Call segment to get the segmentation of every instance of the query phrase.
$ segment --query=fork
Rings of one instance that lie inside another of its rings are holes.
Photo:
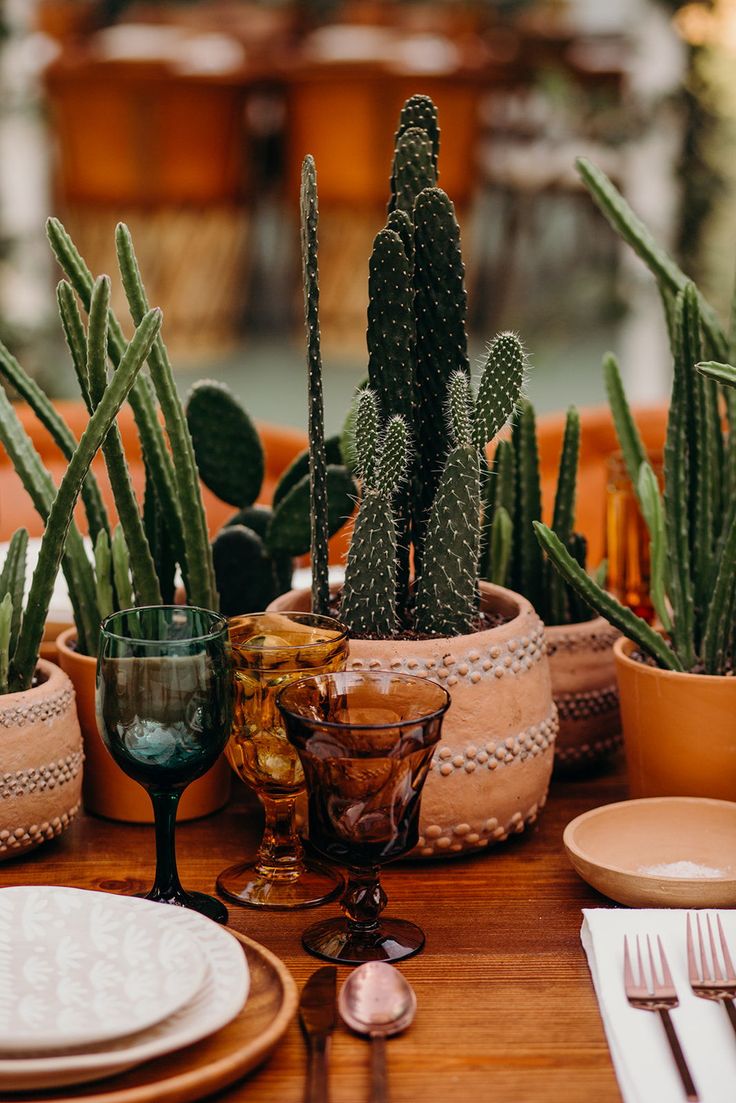
[[[651,978],[651,984],[645,972],[639,936],[636,935],[636,947],[638,974],[635,978],[627,937],[624,937],[624,985],[627,998],[632,1007],[657,1012],[663,1024],[669,1045],[688,1101],[698,1101],[699,1097],[673,1024],[669,1011],[678,1006],[679,1002],[660,936],[656,936],[662,972],[661,982],[658,976],[649,934],[646,939]]]
[[[723,963],[722,970],[718,956],[710,916],[706,916],[706,920],[710,953],[709,961],[699,915],[696,916],[700,970],[696,956],[690,915],[688,913],[686,925],[688,966],[690,985],[695,995],[707,999],[722,1002],[728,1014],[732,1027],[736,1032],[736,1008],[733,1001],[736,997],[736,971],[730,956],[720,917],[716,915],[716,920]]]

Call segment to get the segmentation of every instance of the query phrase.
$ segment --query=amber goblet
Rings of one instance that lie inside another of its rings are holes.
[[[381,916],[387,900],[380,882],[380,866],[409,852],[418,842],[421,792],[451,699],[440,685],[422,678],[384,671],[351,671],[307,678],[285,687],[277,697],[289,739],[298,750],[307,782],[310,842],[326,858],[347,868],[348,881],[341,903],[345,916],[322,921],[303,931],[303,947],[319,957],[349,965],[372,960],[396,961],[415,954],[424,946],[425,934],[414,923]]]
[[[315,906],[336,896],[344,885],[338,871],[306,857],[296,828],[296,804],[305,787],[304,774],[298,755],[287,738],[275,698],[285,685],[308,674],[344,670],[348,654],[348,628],[329,617],[297,612],[263,612],[231,618],[229,625],[233,662],[234,692],[233,724],[225,754],[239,777],[255,790],[265,810],[265,828],[255,859],[228,867],[217,878],[217,888],[228,900],[248,906],[281,910]]]

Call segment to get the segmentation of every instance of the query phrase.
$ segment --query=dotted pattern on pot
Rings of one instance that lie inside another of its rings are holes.
[[[576,746],[564,747],[558,744],[555,751],[556,763],[562,765],[574,765],[590,763],[613,754],[623,745],[623,738],[621,734],[616,734],[606,738],[590,741]]]
[[[431,678],[452,687],[463,679],[475,684],[484,679],[510,677],[527,671],[545,656],[545,644],[541,620],[529,634],[500,643],[494,643],[482,650],[476,647],[464,652],[448,652],[440,659],[431,658],[427,659],[409,656],[393,658],[388,668],[393,671]],[[356,658],[349,662],[350,669],[385,669],[385,660],[375,659],[367,660]]]
[[[38,792],[49,791],[62,786],[75,778],[81,769],[83,760],[83,752],[80,750],[49,764],[39,766],[0,775],[0,799],[12,799]]]
[[[492,771],[542,754],[553,746],[559,729],[559,720],[554,705],[548,717],[514,736],[477,744],[469,743],[462,751],[446,746],[439,746],[433,758],[431,769],[442,777],[449,777],[458,770],[470,774],[480,768]]]
[[[71,808],[50,820],[12,829],[7,829],[0,831],[0,856],[30,847],[61,834],[70,824],[79,811],[80,802],[76,802]]]
[[[462,822],[448,828],[442,828],[437,825],[431,825],[426,828],[424,835],[419,838],[417,852],[422,857],[445,857],[467,850],[478,850],[504,841],[511,835],[523,832],[526,826],[534,823],[546,801],[546,796],[523,812],[515,811],[508,821],[502,825],[496,817],[486,819],[479,830],[472,830],[470,824]]]
[[[4,708],[0,703],[0,727],[9,728],[21,727],[49,721],[67,713],[73,705],[75,695],[73,688],[66,686],[62,691],[41,701],[33,701],[23,705],[13,705]]]
[[[554,699],[557,706],[561,721],[573,721],[592,718],[616,711],[619,703],[617,686],[615,684],[603,689],[570,693],[555,694]]]
[[[548,633],[546,642],[548,655],[552,655],[559,650],[569,653],[584,651],[602,652],[609,650],[620,635],[619,631],[611,626],[607,625],[598,631],[587,633],[582,632],[560,633],[552,632]]]

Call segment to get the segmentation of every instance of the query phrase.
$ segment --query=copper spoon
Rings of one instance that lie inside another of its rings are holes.
[[[393,966],[381,961],[370,961],[356,968],[343,983],[338,1002],[339,1012],[346,1024],[355,1032],[367,1035],[371,1041],[371,1060],[372,1088],[370,1103],[388,1103],[388,1090],[385,1049],[385,1039],[406,1029],[416,1014],[416,996],[410,984]]]

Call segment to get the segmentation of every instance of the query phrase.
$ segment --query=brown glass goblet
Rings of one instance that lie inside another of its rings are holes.
[[[229,629],[233,660],[234,696],[233,723],[226,753],[230,763],[242,780],[255,790],[265,810],[265,828],[255,859],[230,866],[217,877],[217,890],[233,902],[253,907],[282,910],[315,906],[338,895],[344,884],[337,870],[305,856],[296,828],[296,802],[306,787],[301,762],[286,734],[275,700],[279,689],[307,674],[344,670],[348,654],[347,628],[332,618],[301,612],[263,612],[230,618]]]
[[[345,915],[311,925],[301,936],[305,949],[319,957],[349,965],[372,960],[396,961],[417,953],[425,943],[424,932],[412,922],[381,916],[387,899],[380,882],[380,866],[409,852],[418,842],[421,792],[451,699],[440,685],[422,678],[384,671],[352,671],[305,678],[284,688],[277,697],[288,737],[299,753],[307,783],[310,843],[325,857],[347,869],[348,881],[341,903]]]

